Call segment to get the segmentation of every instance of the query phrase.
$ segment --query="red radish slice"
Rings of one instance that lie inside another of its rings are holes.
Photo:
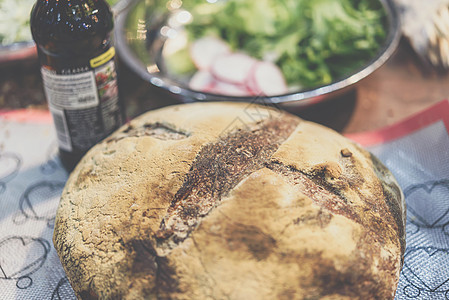
[[[189,87],[194,90],[203,91],[210,88],[212,84],[214,84],[215,81],[212,75],[207,71],[202,71],[200,70],[195,73],[191,78],[189,82]]]
[[[265,61],[261,61],[263,62],[258,62],[253,71],[252,76],[253,78],[248,82],[252,82],[256,89],[260,91],[263,95],[272,96],[282,94],[288,92],[288,88],[284,77],[279,67],[273,63]]]
[[[190,49],[190,54],[193,61],[196,67],[200,70],[209,70],[212,64],[217,57],[224,54],[230,53],[230,47],[223,41],[217,38],[211,37],[203,37],[193,42]]]
[[[233,54],[223,55],[219,56],[211,66],[211,73],[218,79],[226,82],[238,84],[244,84],[248,78],[252,68],[257,61],[249,56],[245,54],[239,53],[231,53]]]
[[[239,85],[226,82],[220,81],[217,80],[210,90],[208,92],[222,95],[231,96],[250,96],[252,95],[250,91],[243,85]]]
[[[254,73],[258,65],[258,63],[257,63],[255,64],[254,64],[250,72],[250,74],[248,78],[245,83],[246,87],[251,93],[253,95],[260,95],[263,93],[257,84],[256,85]]]

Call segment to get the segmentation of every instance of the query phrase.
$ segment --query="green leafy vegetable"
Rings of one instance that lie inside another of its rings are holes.
[[[191,60],[189,52],[187,48],[183,48],[178,51],[172,54],[167,56],[165,60],[165,64],[167,65],[167,69],[169,69],[174,75],[177,74],[193,74],[195,70],[195,66]]]
[[[185,0],[182,7],[192,13],[194,22],[186,26],[191,41],[207,35],[214,35],[227,41],[234,50],[244,51],[258,59],[273,58],[282,71],[289,85],[300,85],[306,88],[329,83],[344,76],[365,64],[377,52],[385,37],[386,14],[380,2],[371,0],[219,0],[214,3],[209,3],[205,0]]]
[[[31,41],[31,32],[29,26],[29,22],[30,12],[35,0],[0,0],[0,45],[5,44],[3,45],[9,44],[20,41]]]

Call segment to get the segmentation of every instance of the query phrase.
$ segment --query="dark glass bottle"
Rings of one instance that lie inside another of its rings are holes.
[[[37,46],[45,92],[50,110],[52,114],[57,134],[60,157],[64,166],[70,171],[90,148],[123,124],[125,118],[124,107],[118,92],[117,75],[114,58],[115,50],[111,41],[113,26],[113,15],[109,6],[104,0],[37,0],[31,12],[31,31],[35,42]]]

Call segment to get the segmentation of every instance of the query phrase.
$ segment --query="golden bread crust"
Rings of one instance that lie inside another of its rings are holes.
[[[147,113],[135,119],[89,151],[71,175],[64,190],[55,222],[54,244],[69,279],[78,297],[85,299],[392,299],[398,282],[404,248],[405,209],[401,191],[390,172],[368,152],[332,130],[279,111],[256,105],[225,103],[198,103],[168,107]]]

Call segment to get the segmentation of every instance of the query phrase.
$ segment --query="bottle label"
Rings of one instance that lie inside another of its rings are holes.
[[[117,82],[117,76],[113,59],[115,52],[113,47],[101,55],[90,60],[88,66],[57,70],[53,70],[46,66],[42,66],[41,71],[46,95],[51,113],[53,117],[60,148],[67,151],[85,151],[112,132],[122,124],[119,102]]]
[[[115,56],[115,49],[116,48],[112,47],[104,53],[90,60],[90,66],[93,68],[100,66],[109,61]]]
[[[93,71],[84,72],[76,74],[66,75],[60,75],[43,67],[41,71],[48,102],[52,108],[65,109],[82,109],[91,107],[95,107],[98,105],[99,101],[95,79],[95,75]]]

